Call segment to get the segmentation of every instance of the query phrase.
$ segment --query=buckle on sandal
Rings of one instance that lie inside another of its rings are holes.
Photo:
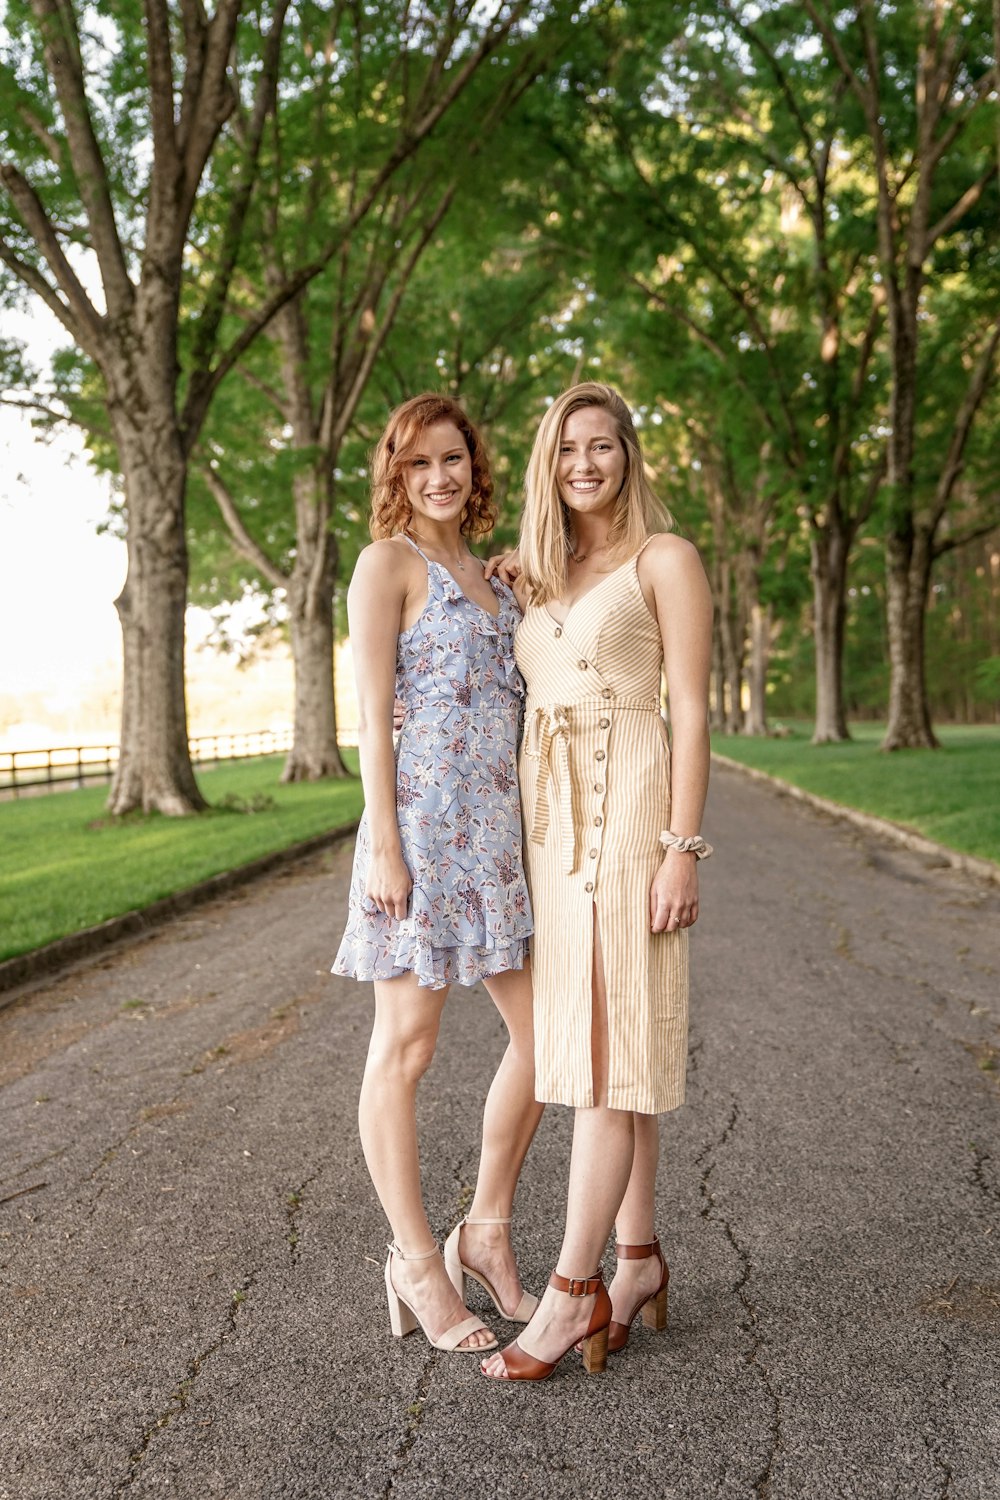
[[[567,1294],[571,1297],[582,1297],[589,1294],[589,1287],[591,1278],[568,1278]]]

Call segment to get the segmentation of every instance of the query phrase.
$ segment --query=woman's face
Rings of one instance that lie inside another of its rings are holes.
[[[413,452],[404,460],[402,470],[406,493],[414,519],[423,518],[439,523],[448,523],[461,518],[472,491],[472,463],[464,436],[454,422],[442,420],[424,429]]]
[[[556,475],[560,498],[571,512],[599,515],[605,511],[612,512],[624,482],[626,467],[625,453],[610,414],[602,407],[584,407],[571,413],[564,421],[560,441]]]

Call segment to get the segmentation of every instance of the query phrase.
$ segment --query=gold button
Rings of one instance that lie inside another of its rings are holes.
[[[587,669],[588,665],[587,661],[581,659],[578,663],[578,667],[582,670]]]
[[[596,760],[601,761],[606,758],[604,750],[597,750],[595,757]]]
[[[589,852],[589,857],[596,860],[598,851],[595,849],[591,849]]]
[[[598,827],[602,826],[603,820],[602,816],[597,816],[594,821],[594,826]]]
[[[562,631],[561,627],[557,627],[554,632],[555,638],[560,638],[562,634]]]
[[[602,695],[606,700],[612,696],[612,690],[606,687],[606,688],[602,690]]]
[[[610,727],[610,720],[604,718],[599,721],[599,727],[602,729],[606,729]]]
[[[585,886],[585,891],[589,893],[593,892],[594,886],[593,882],[587,882]]]
[[[594,791],[598,793],[603,793],[604,789],[604,785],[600,783],[594,783]]]

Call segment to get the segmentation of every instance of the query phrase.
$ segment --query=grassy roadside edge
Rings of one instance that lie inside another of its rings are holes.
[[[355,836],[359,823],[355,820],[280,849],[271,851],[231,870],[223,871],[142,907],[136,908],[0,962],[0,1008],[18,999],[15,991],[25,985],[126,940],[148,936],[170,919],[251,882],[264,874]]]
[[[790,796],[830,815],[897,844],[991,883],[1000,885],[1000,864],[955,850],[928,838],[910,827],[860,810],[809,791],[793,783],[712,750],[711,755],[712,762],[769,786],[778,793]]]

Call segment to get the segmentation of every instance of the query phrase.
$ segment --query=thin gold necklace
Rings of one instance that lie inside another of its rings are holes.
[[[605,542],[584,552],[575,552],[571,551],[572,560],[577,563],[581,563],[593,554],[607,549],[609,543]]]
[[[407,528],[406,534],[419,545],[421,544],[425,547],[429,547],[431,544],[423,542],[418,533],[413,532],[411,528]],[[457,559],[453,560],[446,560],[445,565],[452,561],[459,571],[465,571],[466,565],[464,561]],[[466,557],[472,555],[467,552]]]

